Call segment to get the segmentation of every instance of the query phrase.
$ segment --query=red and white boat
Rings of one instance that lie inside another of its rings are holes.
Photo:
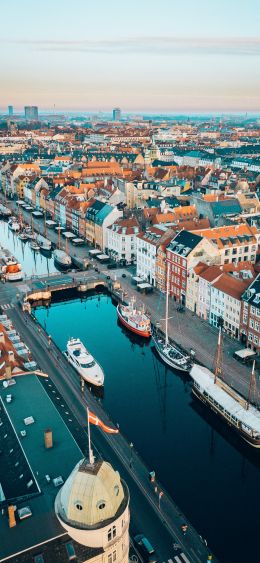
[[[134,299],[132,299],[130,304],[128,305],[119,304],[117,307],[117,313],[119,321],[131,331],[140,336],[147,338],[151,337],[151,323],[149,317],[145,314],[143,310],[138,309],[134,307]]]

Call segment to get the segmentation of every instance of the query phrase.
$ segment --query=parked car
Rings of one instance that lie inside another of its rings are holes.
[[[139,534],[134,537],[134,543],[146,563],[157,563],[159,560],[155,549],[147,538],[142,534]]]

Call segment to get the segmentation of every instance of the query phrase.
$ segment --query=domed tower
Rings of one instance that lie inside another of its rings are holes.
[[[103,548],[104,552],[102,561],[110,561],[114,563],[127,563],[129,548],[129,492],[125,483],[121,480],[118,472],[114,470],[110,464],[101,460],[91,463],[84,459],[78,463],[57,495],[55,501],[55,512],[62,526],[74,540],[85,546],[96,548]]]

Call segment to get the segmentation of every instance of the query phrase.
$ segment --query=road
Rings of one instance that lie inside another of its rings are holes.
[[[96,455],[107,459],[118,471],[129,487],[131,499],[131,513],[132,519],[131,530],[133,534],[141,531],[147,535],[158,550],[160,563],[174,560],[176,553],[172,547],[176,541],[190,562],[199,563],[206,562],[209,551],[189,522],[188,531],[184,538],[180,526],[187,521],[159,483],[151,484],[149,480],[149,470],[121,433],[117,436],[106,434],[94,426],[92,436]],[[27,322],[25,322],[25,315],[18,306],[14,306],[8,310],[8,315],[26,343],[30,348],[34,358],[43,371],[49,374],[51,380],[67,403],[72,412],[81,426],[86,426],[86,407],[88,406],[107,424],[114,424],[108,418],[97,399],[85,388],[84,396],[82,395],[77,374],[67,362],[64,356],[53,343],[49,349],[47,336],[38,324],[36,331],[35,322],[26,315]],[[160,491],[164,492],[159,505],[158,495]]]

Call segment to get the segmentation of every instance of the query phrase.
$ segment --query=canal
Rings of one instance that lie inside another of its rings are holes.
[[[0,220],[0,243],[3,248],[10,250],[10,251],[22,266],[23,271],[27,276],[45,274],[49,274],[57,271],[52,256],[47,256],[40,252],[36,252],[32,250],[28,241],[24,242],[19,239],[16,234],[8,228],[8,223],[4,221]]]
[[[117,321],[116,308],[109,296],[101,294],[89,297],[84,300],[77,299],[54,304],[49,308],[37,309],[35,313],[37,319],[63,351],[70,336],[79,337],[105,370],[104,395],[102,399],[105,408],[115,422],[119,423],[121,430],[134,445],[150,468],[156,471],[157,476],[198,531],[208,542],[221,562],[250,562],[258,559],[258,527],[260,512],[258,495],[260,454],[242,442],[220,421],[206,411],[192,399],[190,382],[186,376],[181,376],[164,366],[157,357],[151,342],[143,342],[120,326]]]

